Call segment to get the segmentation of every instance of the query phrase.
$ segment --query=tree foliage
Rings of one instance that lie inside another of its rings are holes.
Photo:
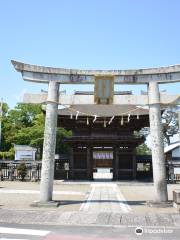
[[[60,154],[61,153],[67,153],[69,151],[69,147],[65,144],[62,141],[63,138],[68,137],[72,135],[72,132],[70,131],[65,130],[67,129],[62,128],[58,128],[57,130],[56,145],[56,153]]]
[[[25,145],[29,145],[38,148],[39,158],[42,158],[42,154],[44,135],[45,115],[43,111],[40,104],[18,104],[13,110],[9,110],[7,104],[4,108],[2,120],[2,146],[1,151],[9,151],[13,146],[13,144]],[[62,138],[71,135],[71,131],[67,131],[62,128],[58,128],[57,131],[56,149],[56,153],[63,153],[68,151],[68,147],[62,143]]]
[[[168,145],[170,145],[171,142],[170,141],[171,139],[170,138],[174,136],[174,135],[178,133],[179,129],[178,124],[178,107],[170,107],[165,110],[164,111],[162,115],[162,123],[163,131],[164,143]],[[147,137],[150,133],[150,131],[149,127],[144,127],[146,128],[142,128],[139,132],[135,132],[135,135],[141,136],[145,136],[147,139]]]
[[[14,143],[17,143],[16,138],[18,132],[33,125],[33,122],[37,114],[41,113],[42,112],[40,104],[17,104],[14,109],[10,110],[3,111],[2,124],[2,142],[1,151],[7,151],[12,147]],[[23,139],[25,140],[24,144],[26,144],[27,140]],[[8,110],[8,107],[4,108]]]
[[[162,117],[163,128],[164,142],[168,145],[170,145],[170,138],[174,136],[174,135],[178,133],[178,117],[177,108],[171,108],[169,107],[163,112]]]
[[[148,145],[147,147],[146,143],[144,143],[140,145],[136,148],[136,154],[139,155],[151,155],[151,151],[149,147],[148,149]]]

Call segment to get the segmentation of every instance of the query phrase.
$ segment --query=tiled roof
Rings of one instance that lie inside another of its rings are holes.
[[[170,151],[176,149],[174,148],[180,147],[180,142],[176,142],[169,145],[170,146],[165,147],[164,152],[166,153]]]

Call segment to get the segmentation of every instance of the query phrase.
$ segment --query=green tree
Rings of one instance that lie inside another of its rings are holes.
[[[151,155],[151,151],[145,143],[144,143],[140,145],[136,148],[136,154],[139,155]]]
[[[33,125],[33,122],[37,114],[40,114],[42,111],[41,105],[39,104],[28,104],[18,103],[16,107],[8,112],[8,119],[10,123],[16,125],[16,127],[20,129],[22,127],[28,127]]]
[[[9,150],[10,147],[11,146],[6,143],[6,138],[5,134],[6,134],[8,127],[9,129],[9,124],[7,119],[9,107],[8,107],[7,103],[3,103],[2,110],[2,116],[0,116],[1,118],[1,122],[2,126],[0,127],[2,127],[1,132],[2,130],[1,135],[2,133],[1,138],[1,149],[0,149],[1,151],[5,151]]]
[[[63,138],[68,137],[70,137],[72,134],[72,132],[60,127],[60,128],[57,129],[56,142],[56,153],[58,154],[63,153],[67,153],[69,150],[69,146],[66,144],[62,142]]]
[[[16,136],[21,129],[29,127],[33,125],[34,120],[37,115],[38,114],[42,113],[41,105],[39,104],[17,104],[14,109],[8,111],[8,107],[5,108],[6,110],[3,115],[2,124],[2,151],[7,151],[11,148],[13,143],[16,143]],[[26,144],[27,140],[22,144]]]
[[[38,149],[38,152],[41,159],[42,154],[44,135],[45,115],[40,104],[18,104],[13,110],[8,110],[8,106],[4,106],[3,121],[3,147],[3,151],[8,151],[12,148],[13,144],[25,145],[29,145],[34,147]],[[61,141],[65,137],[71,136],[71,131],[68,131],[63,128],[57,128],[56,149],[56,153],[64,153],[68,151],[68,146]]]
[[[14,143],[16,144],[23,145],[30,145],[39,149],[40,155],[42,155],[43,142],[44,136],[44,123],[45,121],[43,112],[40,112],[42,113],[36,115],[36,116],[29,127],[24,127],[18,130],[18,131],[14,139]]]
[[[170,138],[174,136],[174,135],[178,133],[178,117],[177,108],[175,107],[169,107],[163,112],[162,116],[162,120],[163,130],[164,140],[165,144],[170,145]]]
[[[40,154],[40,158],[42,157],[43,143],[44,137],[44,133],[45,117],[44,113],[40,113],[42,114],[38,114],[34,119],[32,123],[32,126],[24,128],[22,128],[18,131],[14,140],[15,143],[18,144],[26,144],[34,147],[38,149]],[[62,142],[62,139],[65,137],[71,136],[71,131],[68,131],[63,128],[57,128],[56,143],[56,153],[64,153],[68,152],[68,147],[66,144]]]

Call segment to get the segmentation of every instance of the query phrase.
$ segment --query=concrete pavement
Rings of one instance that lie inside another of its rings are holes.
[[[166,208],[150,208],[146,205],[146,201],[153,199],[153,187],[152,183],[132,182],[94,182],[74,181],[76,182],[69,181],[65,182],[59,181],[55,181],[53,199],[56,201],[60,201],[61,205],[56,211],[60,212],[65,211],[77,211],[81,210],[96,211],[102,211],[119,212],[124,213],[131,212],[136,214],[161,213],[176,213],[176,209],[172,207]],[[33,202],[39,200],[39,183],[25,182],[5,182],[0,182],[0,207],[4,209],[16,209],[33,210],[34,208],[30,206]],[[169,200],[172,200],[172,191],[179,188],[180,184],[168,184],[168,190]],[[46,207],[45,209],[40,209],[43,211],[47,211]]]
[[[105,226],[109,227],[114,226],[145,226],[178,227],[180,230],[180,214],[177,213],[171,214],[138,214],[114,212],[92,212],[76,211],[60,212],[53,210],[42,211],[37,209],[38,210],[14,210],[0,209],[0,222],[25,224],[40,224],[55,225],[90,226]]]
[[[113,240],[111,239],[125,240],[144,239],[142,240],[152,239],[157,240],[161,239],[165,240],[169,239],[174,240],[179,240],[180,230],[176,227],[163,227],[155,226],[151,227],[145,226],[147,227],[142,227],[120,226],[121,227],[114,226],[110,227],[96,226],[55,226],[51,225],[17,224],[13,224],[1,223],[0,232],[0,239],[2,240],[19,239],[17,240],[28,239],[35,240],[39,239],[52,240],[85,240],[83,239],[90,240]]]
[[[81,211],[100,212],[118,212],[127,213],[132,210],[131,209],[129,205],[127,203],[125,199],[117,185],[118,184],[112,183],[94,183],[96,184],[91,184],[91,190],[86,201],[82,204],[80,209]]]
[[[146,184],[138,186],[131,185],[127,186],[122,186],[115,182],[97,182],[89,184],[60,184],[54,186],[54,198],[56,201],[60,201],[60,206],[54,209],[40,208],[34,208],[29,206],[33,201],[38,199],[38,191],[39,183],[1,182],[0,195],[0,222],[25,224],[32,224],[39,225],[44,224],[48,225],[69,226],[88,226],[111,227],[115,226],[120,227],[129,226],[133,227],[140,226],[150,226],[171,227],[180,228],[180,216],[173,207],[162,209],[155,209],[148,207],[145,203],[152,195],[152,185],[146,185]],[[168,187],[171,190],[178,187],[178,185],[174,186],[173,185]]]

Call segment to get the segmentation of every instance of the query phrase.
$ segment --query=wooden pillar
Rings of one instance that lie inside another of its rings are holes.
[[[70,177],[69,175],[70,179],[74,179],[74,158],[73,153],[74,155],[73,147],[71,147],[70,149],[70,153],[69,166],[69,171],[70,169],[69,173],[70,171]]]
[[[92,150],[91,146],[87,146],[87,179],[91,180],[92,178]]]
[[[116,146],[113,148],[114,152],[113,167],[113,180],[118,180],[119,165],[119,148],[120,147]]]
[[[133,168],[133,178],[135,181],[136,177],[137,170],[136,157],[136,151],[134,150],[132,154]]]

